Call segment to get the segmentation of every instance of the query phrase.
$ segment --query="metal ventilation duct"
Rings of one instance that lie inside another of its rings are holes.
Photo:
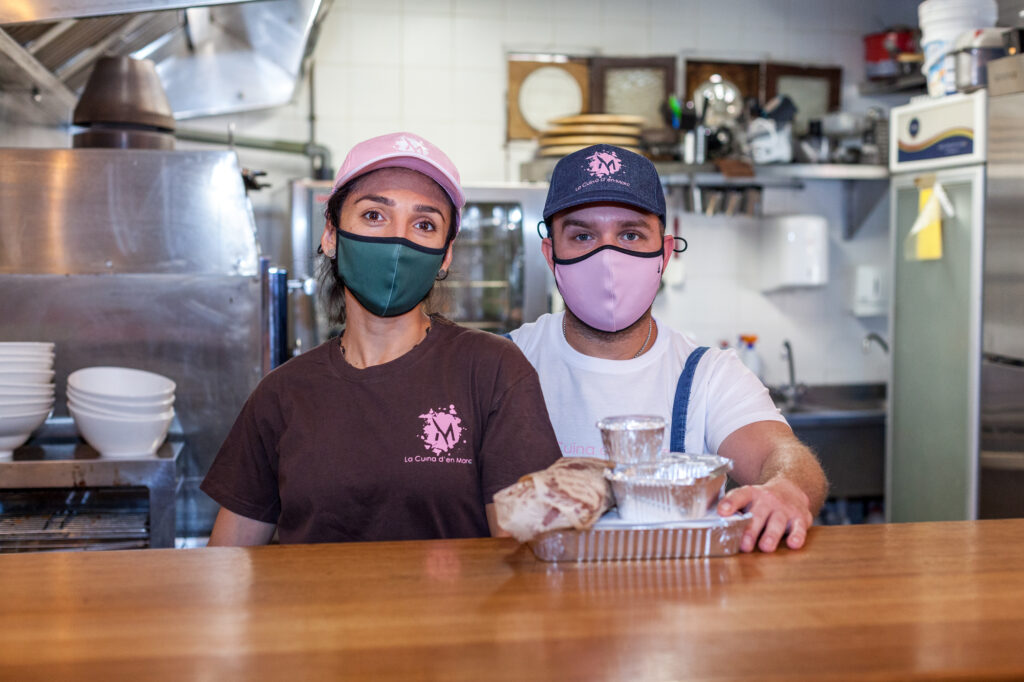
[[[333,0],[272,0],[225,3],[215,0],[79,0],[70,2],[55,0],[27,0],[0,4],[0,92],[17,99],[15,110],[28,119],[65,125],[93,65],[101,56],[130,56],[154,60],[176,119],[223,114],[278,106],[289,101],[303,72],[305,60],[314,47],[318,27]]]

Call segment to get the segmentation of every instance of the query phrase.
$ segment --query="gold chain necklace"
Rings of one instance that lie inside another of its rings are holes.
[[[633,357],[632,359],[638,358],[645,350],[651,338],[653,330],[653,318],[649,316],[649,327],[647,336],[642,346]],[[566,319],[563,313],[562,326],[563,336],[568,343],[566,331]]]

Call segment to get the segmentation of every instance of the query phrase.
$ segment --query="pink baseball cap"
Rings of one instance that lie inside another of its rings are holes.
[[[440,149],[420,136],[404,132],[398,132],[375,137],[358,143],[350,150],[338,171],[333,189],[335,191],[354,178],[375,170],[392,167],[404,168],[422,173],[436,182],[446,193],[455,205],[455,229],[457,233],[460,225],[460,212],[466,201],[460,185],[460,176],[454,164]]]

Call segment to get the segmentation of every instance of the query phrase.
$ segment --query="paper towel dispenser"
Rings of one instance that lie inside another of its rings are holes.
[[[767,292],[792,287],[822,286],[828,282],[828,223],[822,215],[777,215],[765,217],[762,221],[759,241],[760,289]]]

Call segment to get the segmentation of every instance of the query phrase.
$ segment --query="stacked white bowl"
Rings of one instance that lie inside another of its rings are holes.
[[[54,344],[47,342],[1,342],[0,347],[0,460],[10,459],[14,450],[27,441],[32,433],[45,421],[52,409],[54,401],[53,367],[54,359]]]
[[[142,370],[119,367],[91,367],[78,370],[70,374],[67,381],[67,405],[81,436],[105,458],[132,458],[152,456],[163,442],[175,414],[173,409],[175,382],[165,376]]]

